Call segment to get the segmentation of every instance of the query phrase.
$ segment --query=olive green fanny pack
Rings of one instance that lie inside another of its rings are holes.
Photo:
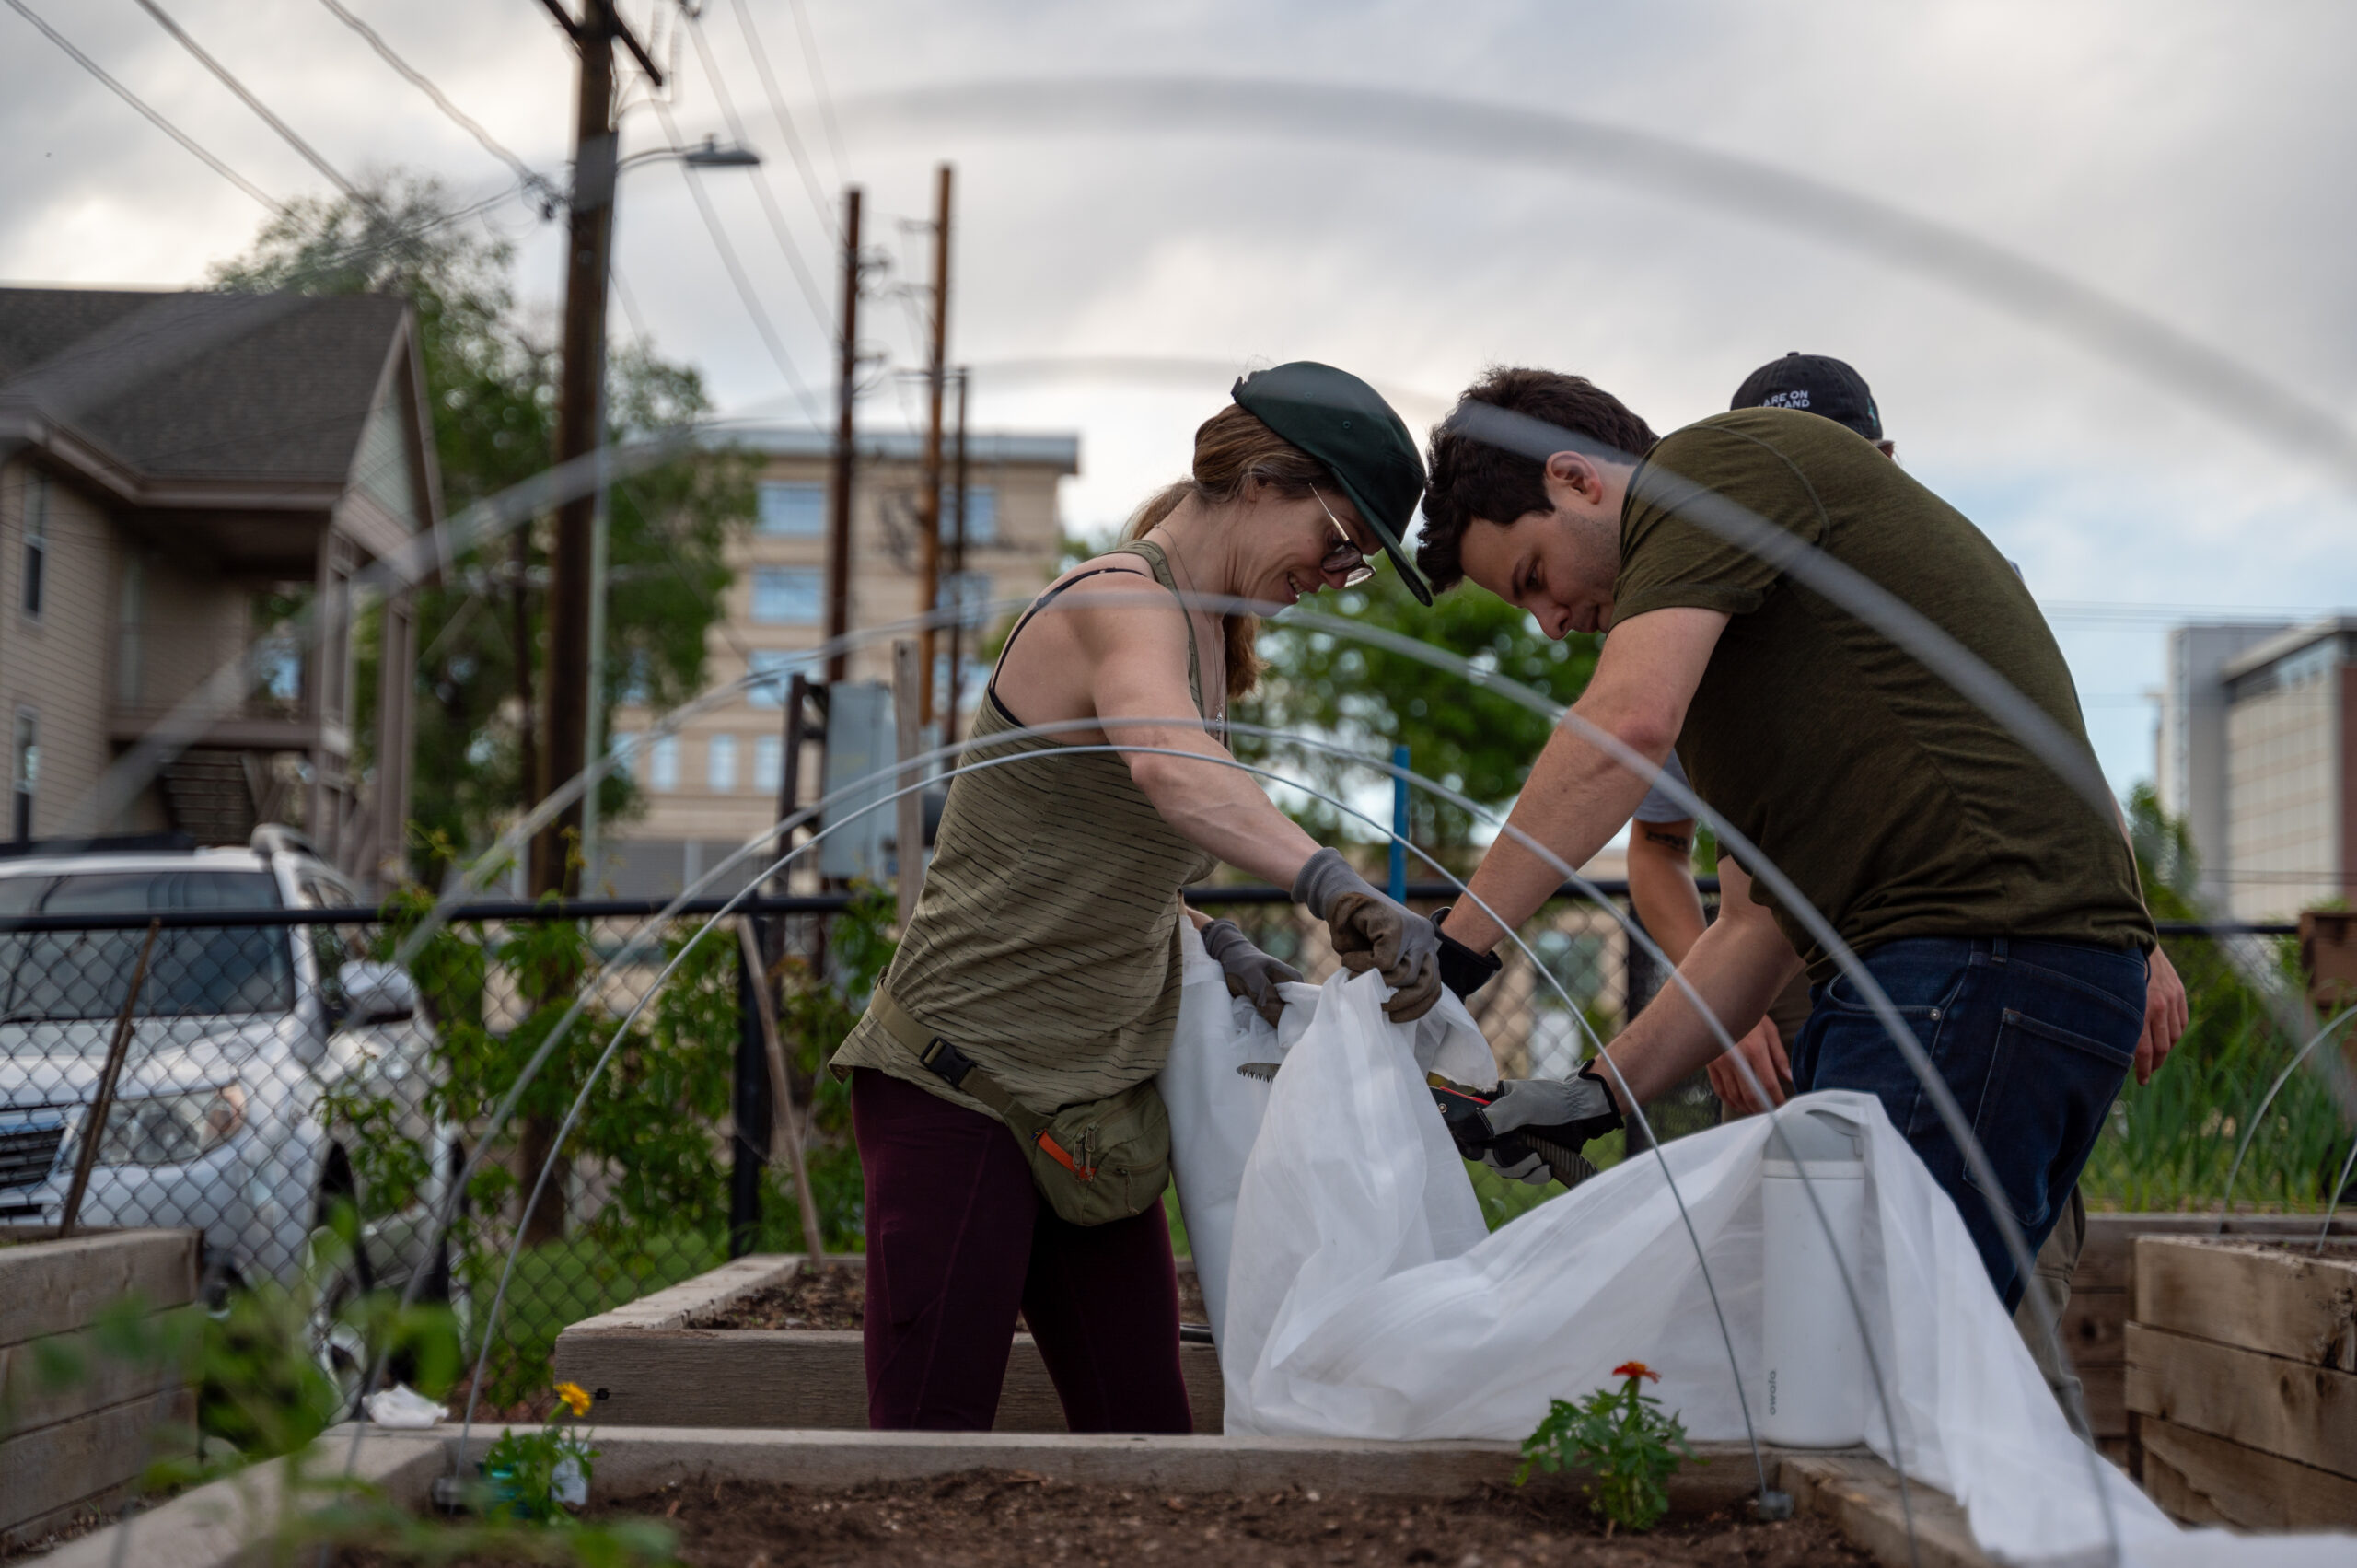
[[[947,1038],[927,1030],[879,985],[870,997],[869,1013],[892,1038],[942,1081],[984,1105],[1011,1130],[1028,1162],[1036,1188],[1062,1219],[1076,1225],[1096,1225],[1134,1216],[1158,1202],[1170,1179],[1170,1132],[1167,1109],[1152,1078],[1142,1081],[1110,1097],[1069,1105],[1045,1116],[1024,1106]]]

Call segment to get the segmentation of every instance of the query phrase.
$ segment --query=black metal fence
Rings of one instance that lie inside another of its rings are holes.
[[[188,1226],[203,1230],[210,1296],[274,1290],[299,1303],[310,1354],[323,1376],[349,1390],[367,1358],[364,1300],[392,1289],[446,1307],[462,1339],[478,1345],[493,1292],[507,1280],[484,1393],[495,1407],[536,1394],[562,1328],[750,1249],[801,1250],[800,1197],[772,1154],[773,1072],[752,988],[767,984],[823,1239],[831,1249],[861,1246],[861,1190],[844,1091],[821,1067],[889,953],[889,898],[877,891],[750,901],[716,925],[719,900],[689,904],[663,927],[654,902],[474,903],[426,933],[422,907],[287,909],[264,875],[189,870],[10,879],[0,887],[0,1223]],[[1658,989],[1660,973],[1609,912],[1564,898],[1535,918],[1477,1008],[1504,1075],[1561,1075],[1622,1027]],[[1273,888],[1204,888],[1190,896],[1238,920],[1262,947],[1318,979],[1331,969],[1322,930]],[[1719,1107],[1697,1078],[1649,1109],[1664,1138],[1716,1122]],[[1454,892],[1439,883],[1411,885],[1411,901],[1429,907]],[[2173,941],[2204,942],[2202,927],[2183,927]]]

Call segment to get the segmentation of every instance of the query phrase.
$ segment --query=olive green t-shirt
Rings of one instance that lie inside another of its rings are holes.
[[[1855,951],[1907,936],[2004,935],[2150,947],[2154,939],[2124,838],[1999,722],[1884,634],[1784,574],[1793,549],[1813,545],[1887,589],[1949,634],[2084,745],[2076,691],[2056,643],[2016,572],[1970,522],[1855,433],[1815,413],[1755,408],[1711,417],[1666,436],[1632,475],[1623,510],[1614,621],[1670,607],[1712,608],[1730,617],[1691,701],[1677,750],[1697,793],[1774,862]],[[1774,529],[1757,554],[1689,516],[1703,490],[1744,508]],[[1820,981],[1833,971],[1828,954],[1756,878],[1753,888]]]

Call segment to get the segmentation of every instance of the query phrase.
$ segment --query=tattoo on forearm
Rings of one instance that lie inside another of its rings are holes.
[[[1687,836],[1674,832],[1647,828],[1643,830],[1645,840],[1663,845],[1681,854],[1689,853],[1692,841]]]

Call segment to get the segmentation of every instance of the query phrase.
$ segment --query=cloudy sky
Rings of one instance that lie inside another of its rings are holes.
[[[1792,348],[1843,355],[1869,377],[1908,467],[1974,517],[2023,568],[2061,633],[2114,784],[2148,776],[2164,628],[2178,619],[2357,604],[2357,465],[2257,415],[2228,376],[2026,313],[1943,243],[1910,251],[1888,236],[1936,224],[2122,304],[2345,426],[2357,426],[2356,238],[2346,189],[2357,107],[2342,78],[2357,44],[2357,12],[2335,4],[1806,4],[1166,0],[1155,6],[964,0],[702,0],[702,37],[766,168],[706,175],[706,191],[798,375],[824,399],[829,329],[795,281],[754,183],[761,179],[831,308],[830,212],[844,178],[867,189],[870,235],[896,259],[881,287],[920,281],[934,164],[958,168],[953,356],[975,364],[979,424],[1080,432],[1085,471],[1064,496],[1074,528],[1106,527],[1184,464],[1191,426],[1218,406],[1235,368],[1301,356],[1343,364],[1387,389],[1420,428],[1484,364],[1515,360],[1588,373],[1665,430],[1718,409],[1753,365]],[[181,285],[248,244],[265,210],[147,122],[9,9],[0,8],[0,279]],[[342,172],[431,171],[468,199],[495,196],[515,179],[319,0],[158,0],[165,10]],[[755,328],[674,164],[625,175],[618,257],[629,307],[664,351],[697,362],[727,410],[799,419],[804,408]],[[340,0],[528,165],[559,176],[569,152],[571,52],[536,0]],[[135,0],[21,0],[122,83],[274,199],[329,190],[325,179],[186,53]],[[626,0],[677,67],[668,106],[683,138],[730,133],[720,94],[672,0]],[[523,293],[553,311],[556,231],[513,200],[491,216],[518,244]],[[911,310],[888,294],[869,307],[877,347],[914,365]],[[863,418],[887,426],[915,418],[914,389],[885,377]],[[765,90],[748,16],[809,159],[806,182]],[[668,139],[643,87],[624,121],[626,150]]]

